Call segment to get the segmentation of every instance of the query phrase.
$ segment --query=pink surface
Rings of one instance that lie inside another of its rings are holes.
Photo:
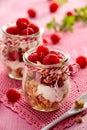
[[[5,107],[4,107],[2,103],[0,103],[0,130],[32,130],[33,129],[31,125],[29,125],[26,121],[22,119],[15,113],[9,109]]]
[[[0,105],[0,130],[39,130],[44,126],[53,120],[60,116],[70,108],[72,104],[81,93],[83,93],[87,91],[87,66],[86,68],[79,71],[76,75],[74,79],[79,87],[80,92],[78,93],[75,85],[73,81],[71,81],[72,86],[71,87],[71,92],[67,101],[61,108],[61,110],[53,112],[48,113],[44,113],[33,110],[30,107],[26,102],[23,97],[17,102],[13,105],[8,103],[8,101],[5,94],[8,89],[12,87],[17,88],[21,93],[21,82],[10,79],[6,74],[4,67],[0,61],[0,101],[2,102]],[[87,4],[86,0],[81,1],[81,0],[76,1],[76,0],[71,1],[60,8],[57,13],[53,14],[49,14],[48,5],[50,3],[45,0],[33,0],[33,2],[26,0],[25,2],[20,0],[9,0],[9,2],[5,0],[1,0],[0,3],[1,8],[0,9],[0,16],[1,20],[0,23],[0,27],[8,22],[16,20],[19,17],[27,17],[27,13],[26,12],[29,7],[35,7],[36,10],[37,8],[38,14],[37,18],[32,20],[40,26],[45,27],[45,25],[54,15],[60,21],[66,11],[71,10],[75,7],[79,7],[83,6]],[[81,24],[77,24],[76,23],[75,28],[73,33],[67,32],[69,33],[62,33],[62,38],[59,44],[54,47],[65,49],[69,54],[70,52],[71,58],[71,62],[74,63],[75,58],[80,55],[84,55],[87,56],[87,27],[83,27]],[[71,130],[76,129],[80,130],[87,129],[87,126],[85,120],[81,125],[77,125],[75,122],[75,117],[72,117],[60,123],[56,126],[55,125],[54,130],[62,130],[65,128]],[[80,114],[83,115],[87,113],[87,110]],[[84,116],[84,120],[87,119],[87,116]],[[3,105],[3,104],[8,107],[6,109]],[[71,128],[67,128],[71,126],[73,126]],[[44,9],[44,10],[41,9],[45,8]]]

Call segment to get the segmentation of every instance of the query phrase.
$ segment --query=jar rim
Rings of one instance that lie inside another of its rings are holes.
[[[15,22],[11,22],[7,24],[6,24],[2,27],[1,32],[7,36],[14,38],[22,38],[20,39],[25,38],[29,38],[38,37],[38,35],[40,35],[43,30],[41,30],[43,29],[39,27],[39,31],[36,33],[30,35],[26,35],[20,36],[22,35],[16,35],[10,34],[6,32],[6,28],[11,26],[11,27],[17,24]]]
[[[23,59],[26,64],[34,67],[46,69],[47,68],[59,67],[60,69],[60,67],[65,65],[66,64],[70,61],[70,55],[66,52],[60,49],[51,48],[51,47],[49,48],[53,50],[57,50],[57,52],[58,52],[63,55],[64,55],[64,57],[62,61],[60,63],[56,64],[47,65],[39,64],[34,63],[28,60],[28,55],[35,50],[36,47],[33,48],[24,53],[23,58]]]

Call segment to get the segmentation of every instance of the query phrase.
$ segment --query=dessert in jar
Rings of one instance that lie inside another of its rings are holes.
[[[2,60],[5,66],[6,66],[7,72],[9,76],[10,77],[14,79],[16,79],[21,80],[23,75],[24,62],[23,61],[23,54],[28,50],[34,47],[39,45],[41,42],[40,34],[40,30],[38,26],[31,22],[26,18],[18,18],[15,23],[10,23],[6,25],[5,24],[2,28],[2,47],[1,54]]]
[[[60,105],[60,104],[64,103],[64,101],[68,95],[70,90],[70,82],[67,72],[68,74],[68,63],[70,58],[68,54],[63,51],[56,49],[49,48],[45,46],[39,45],[39,46],[29,50],[30,51],[25,52],[23,58],[25,63],[25,67],[24,72],[22,83],[24,95],[26,100],[30,105],[33,108],[37,110],[46,112],[53,111],[59,109]]]

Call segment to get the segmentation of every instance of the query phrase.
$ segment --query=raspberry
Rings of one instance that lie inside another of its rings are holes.
[[[73,13],[69,11],[65,14],[68,16],[72,16],[73,14]]]
[[[18,18],[16,22],[17,27],[20,29],[25,29],[30,25],[30,21],[26,18]]]
[[[42,63],[46,65],[56,64],[59,63],[59,59],[57,55],[53,54],[49,54],[45,56]]]
[[[39,46],[38,46],[36,51],[39,57],[39,61],[41,62],[45,56],[49,53],[49,49],[45,46],[41,46],[43,45]]]
[[[28,14],[31,18],[35,18],[36,16],[36,11],[34,9],[30,9],[28,10]]]
[[[32,23],[31,23],[29,27],[33,29],[34,30],[34,34],[35,33],[39,32],[39,27]]]
[[[41,39],[43,40],[43,44],[46,45],[48,44],[48,42],[46,38]]]
[[[17,35],[18,33],[18,28],[15,26],[11,27],[8,27],[6,30],[6,32],[13,35]]]
[[[38,56],[36,52],[31,53],[28,57],[28,61],[29,60],[32,62],[36,63],[38,60]]]
[[[25,29],[20,31],[20,34],[23,35],[30,35],[34,34],[34,30],[31,28],[29,27]]]
[[[54,43],[52,44],[56,44],[60,41],[61,37],[57,34],[53,33],[55,34],[51,34],[51,38],[50,36],[52,42]]]
[[[51,11],[52,13],[58,11],[56,10],[60,7],[59,6],[56,2],[52,2],[54,3],[51,3],[49,9],[50,9],[50,13]]]
[[[9,89],[6,94],[7,97],[10,102],[14,103],[19,100],[19,99],[21,96],[19,92],[14,89]]]
[[[10,52],[9,52],[8,56],[8,60],[13,61],[17,60],[18,56],[18,52],[16,51],[12,51]]]
[[[77,62],[80,66],[80,68],[85,68],[87,64],[87,58],[84,56],[80,56],[76,58],[76,64]]]

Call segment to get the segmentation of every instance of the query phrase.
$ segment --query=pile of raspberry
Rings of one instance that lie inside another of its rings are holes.
[[[38,63],[39,62],[44,65],[46,65],[57,64],[61,62],[64,57],[63,54],[62,54],[59,52],[54,50],[50,50],[47,46],[39,45],[34,52],[33,52],[28,56],[28,60],[34,63]]]
[[[6,32],[13,35],[31,35],[36,33],[39,32],[39,27],[35,25],[35,24],[31,22],[26,18],[18,18],[16,21],[16,25],[15,26],[11,26],[6,29]]]

